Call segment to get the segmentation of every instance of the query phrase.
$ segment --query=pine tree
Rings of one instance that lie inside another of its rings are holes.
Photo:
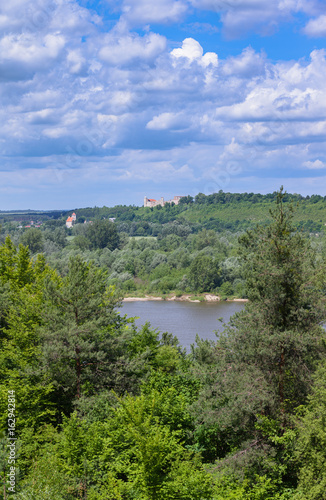
[[[125,322],[114,309],[119,301],[113,289],[107,287],[107,274],[103,270],[82,261],[81,257],[70,258],[68,274],[57,284],[50,280],[47,284],[45,294],[46,303],[43,314],[44,325],[41,332],[43,347],[43,368],[55,385],[57,390],[57,405],[68,414],[71,410],[72,400],[79,400],[82,395],[91,395],[104,388],[110,389],[114,384],[114,376],[115,364],[121,352],[121,343],[124,339],[119,336]]]

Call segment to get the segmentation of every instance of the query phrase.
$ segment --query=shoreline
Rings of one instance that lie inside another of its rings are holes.
[[[201,300],[197,299],[191,299],[195,295],[186,294],[178,297],[175,295],[165,297],[157,296],[153,296],[147,295],[144,297],[127,297],[123,298],[122,302],[150,301],[171,301],[190,302],[194,303],[207,302],[211,303],[214,302],[226,301],[227,302],[248,302],[248,299],[244,299],[238,298],[221,300],[220,296],[211,294],[200,295]]]

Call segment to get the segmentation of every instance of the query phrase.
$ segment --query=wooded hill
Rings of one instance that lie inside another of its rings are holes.
[[[57,221],[58,226],[64,223],[73,210],[77,213],[77,222],[81,222],[106,218],[116,218],[117,223],[126,223],[119,229],[125,232],[130,232],[131,223],[133,223],[132,235],[157,235],[157,228],[151,224],[165,224],[175,220],[186,223],[192,227],[194,233],[204,228],[219,231],[227,230],[234,231],[244,230],[253,227],[258,223],[266,223],[270,218],[269,212],[277,196],[276,192],[264,195],[255,193],[231,193],[220,191],[216,193],[208,195],[200,193],[193,197],[188,195],[182,198],[179,205],[167,204],[163,207],[148,208],[132,205],[119,205],[112,207],[105,206],[101,207],[74,208],[69,211],[60,210],[54,211],[20,211],[0,212],[0,223],[29,220],[33,217],[43,221]],[[294,221],[297,228],[310,232],[321,232],[326,224],[326,196],[315,195],[303,197],[299,194],[293,194],[285,193],[284,204],[291,202],[296,206]]]
[[[234,231],[246,229],[253,227],[258,223],[264,223],[271,219],[269,212],[277,196],[276,192],[265,195],[250,193],[225,193],[221,191],[207,196],[201,193],[194,197],[186,196],[180,200],[179,205],[167,204],[163,207],[159,206],[152,208],[120,205],[110,208],[105,206],[101,207],[76,209],[79,220],[92,219],[108,217],[115,217],[117,222],[135,223],[156,223],[163,224],[176,220],[187,223],[194,227],[195,231],[200,229],[229,230]],[[315,195],[304,197],[298,194],[290,194],[286,193],[284,201],[285,205],[291,201],[296,207],[294,222],[298,228],[311,232],[320,232],[326,224],[326,197]],[[153,234],[149,226],[143,224],[144,234]]]

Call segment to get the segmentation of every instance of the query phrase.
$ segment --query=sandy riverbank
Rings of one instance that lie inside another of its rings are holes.
[[[164,300],[162,297],[158,297],[147,295],[144,297],[124,297],[123,302],[146,301],[184,301],[198,303],[202,301],[209,302],[217,302],[221,300],[218,295],[208,294],[200,295],[201,300],[196,299],[192,299],[193,295],[183,295],[178,297],[174,295],[165,297]],[[236,298],[234,299],[227,299],[227,301],[242,302],[247,302],[249,299],[240,299]]]
[[[162,297],[158,297],[146,296],[144,297],[125,297],[123,300],[123,302],[127,302],[142,301],[159,301],[164,299]]]

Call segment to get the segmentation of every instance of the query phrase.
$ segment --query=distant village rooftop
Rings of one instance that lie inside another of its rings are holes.
[[[75,222],[76,220],[76,215],[74,212],[72,215],[67,218],[66,222],[66,226],[67,228],[71,228]]]
[[[170,203],[169,204],[173,203],[176,205],[178,205],[181,198],[185,197],[183,196],[174,196],[174,198],[172,200],[164,201],[164,198],[162,197],[158,200],[152,199],[145,196],[144,199],[144,207],[154,207],[159,205],[163,207],[166,203]]]

